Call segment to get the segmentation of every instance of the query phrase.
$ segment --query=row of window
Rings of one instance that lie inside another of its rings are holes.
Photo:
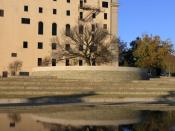
[[[52,43],[51,48],[53,49],[51,50],[56,50],[57,48],[57,44],[56,43]],[[43,43],[42,42],[38,42],[38,49],[43,49]],[[29,42],[25,41],[23,43],[23,48],[28,48],[28,43]],[[70,44],[66,44],[65,47],[66,50],[69,50],[70,48]],[[13,52],[11,56],[13,57],[17,57],[17,55],[13,55],[15,54]]]
[[[27,12],[29,11],[29,9],[28,5],[25,5],[24,7],[24,11]],[[43,7],[39,7],[38,10],[39,13],[43,13]],[[55,14],[57,14],[57,9],[53,9],[52,13]],[[67,10],[66,13],[67,16],[70,16],[70,10]]]
[[[56,43],[52,43],[51,46],[52,50],[56,50],[57,48],[57,44]],[[43,43],[42,42],[38,42],[38,49],[43,49]],[[28,43],[29,42],[25,41],[23,43],[23,48],[28,48]],[[65,50],[70,50],[70,44],[66,44],[65,46]],[[17,57],[17,53],[13,53],[12,52],[11,57]],[[83,46],[80,46],[79,49],[81,52],[83,50]]]
[[[52,50],[56,50],[57,48],[57,44],[56,43],[52,43],[51,46]],[[38,42],[38,49],[43,49],[43,43],[42,42]],[[28,43],[29,42],[25,41],[23,43],[23,48],[28,48]],[[66,44],[65,47],[66,50],[69,50],[70,48],[70,44]],[[13,55],[13,57],[14,57],[14,56]]]
[[[83,19],[84,19],[83,12],[80,12],[80,17],[78,18]],[[104,19],[107,20],[108,18],[108,14],[106,13],[104,13]],[[96,13],[92,13],[92,18],[95,19],[96,17]]]
[[[108,8],[109,6],[108,2],[104,1],[102,1],[102,7],[104,8]],[[86,0],[82,1],[84,0],[80,0],[80,8],[83,8],[84,4],[85,2],[86,4]]]
[[[102,4],[103,9],[104,8],[108,8],[108,2],[103,1]],[[29,9],[28,5],[25,5],[24,7],[24,11],[27,12],[29,11]],[[41,7],[39,7],[38,10],[39,13],[43,13],[43,8]],[[70,16],[71,12],[70,14],[70,10],[67,10],[66,13],[67,16]],[[57,9],[53,9],[52,13],[55,14],[57,14]],[[95,12],[93,15],[93,18],[97,17],[96,16]],[[107,14],[105,13],[104,17],[107,19],[106,16],[107,18]],[[84,2],[80,0],[80,4],[83,4],[82,2]],[[82,11],[80,14],[80,17],[82,17]],[[70,3],[70,2],[71,1],[67,2]],[[85,0],[85,2],[86,2],[86,1]],[[84,5],[82,5],[82,6],[83,6]]]
[[[104,8],[108,8],[109,5],[108,2],[104,1],[102,1],[102,7]],[[3,17],[4,15],[4,10],[2,9],[0,9],[0,17]],[[29,11],[29,9],[28,5],[25,5],[24,7],[24,11],[27,12]],[[80,6],[84,7],[83,6],[83,2],[84,3],[88,2],[85,0],[80,0]],[[39,7],[38,10],[39,13],[43,13],[43,7]],[[70,10],[67,10],[66,13],[67,16],[70,16],[71,12],[70,14]],[[57,9],[53,9],[53,14],[57,14]],[[70,3],[70,0],[67,0],[67,3]],[[52,1],[56,1],[58,0],[54,0]],[[94,16],[95,18],[95,15]]]
[[[39,35],[43,35],[44,33],[44,24],[41,20],[39,23],[38,21],[38,33]],[[56,23],[52,23],[52,35],[55,36],[57,35],[57,24]],[[71,28],[70,24],[66,24],[65,31],[65,35],[68,36],[69,36]],[[30,19],[28,18],[22,18],[21,20],[22,24],[30,24]],[[80,25],[79,27],[79,31],[82,35],[83,33],[83,26]],[[95,25],[93,23],[92,25],[92,31],[96,30],[95,29]],[[106,29],[108,28],[106,23],[105,25],[104,23],[103,28]]]
[[[43,35],[44,33],[44,25],[42,21],[38,22],[38,33],[39,35]],[[57,24],[56,23],[52,23],[52,34],[53,36],[57,35]],[[30,18],[21,18],[21,23],[24,24],[30,24]]]
[[[103,9],[104,8],[108,8],[108,2],[103,1],[102,4]],[[28,5],[25,5],[24,7],[24,11],[27,12],[29,11],[29,9]],[[80,5],[82,8],[84,2],[85,4],[86,2],[86,0],[82,1],[83,0],[80,0]],[[43,8],[41,7],[39,7],[38,10],[39,13],[43,13]],[[53,9],[53,14],[57,14],[57,9]],[[67,15],[70,14],[70,11],[67,11]],[[70,0],[67,0],[67,3],[70,3]]]
[[[38,58],[37,63],[38,66],[42,66],[43,62],[43,59],[42,58]],[[57,60],[56,59],[52,59],[51,64],[53,66],[57,66]],[[65,66],[70,66],[71,64],[70,65],[70,61],[71,60],[67,59],[65,61]],[[79,60],[79,62],[78,60],[79,66],[83,66],[83,60]]]
[[[37,64],[38,66],[42,66],[43,62],[42,58],[38,58]],[[56,66],[57,62],[57,60],[56,59],[52,59],[52,66]],[[65,65],[68,66],[70,66],[70,60],[68,59],[65,60]],[[17,57],[17,53],[11,53],[12,58],[13,57]],[[83,60],[79,60],[79,66],[82,66],[83,64]]]
[[[67,0],[67,3],[70,3],[71,1],[72,0]],[[58,0],[54,0],[52,1],[56,1]]]
[[[39,49],[43,49],[43,42],[38,42],[38,44],[37,48]],[[56,43],[52,43],[51,48],[53,49],[51,50],[56,50],[57,48],[57,44]],[[23,48],[28,48],[29,46],[28,47],[28,43],[29,42],[25,41],[23,43]]]

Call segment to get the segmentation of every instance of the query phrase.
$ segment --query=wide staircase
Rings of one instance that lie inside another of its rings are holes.
[[[23,98],[45,98],[49,97],[68,98],[75,99],[79,98],[83,101],[98,102],[122,102],[122,100],[129,101],[133,100],[137,101],[141,99],[145,101],[152,99],[167,101],[168,100],[173,101],[175,94],[175,78],[161,78],[148,80],[128,81],[129,82],[124,81],[112,82],[103,81],[97,82],[99,81],[92,81],[94,82],[84,80],[72,79],[59,79],[53,76],[49,77],[44,76],[42,77],[30,76],[32,77],[18,77],[4,78],[0,78],[0,99]]]

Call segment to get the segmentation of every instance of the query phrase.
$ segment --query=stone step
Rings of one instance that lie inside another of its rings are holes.
[[[101,88],[96,87],[92,88],[93,87],[88,87],[86,86],[82,88],[83,87],[65,87],[67,86],[58,87],[54,86],[46,87],[40,86],[42,87],[32,86],[25,86],[21,87],[17,86],[9,86],[11,87],[0,86],[0,91],[21,91],[19,90],[28,91],[35,91],[46,90],[50,91],[48,90],[59,91],[85,91],[89,90],[98,91],[104,91],[106,92],[111,91],[116,92],[120,91],[127,92],[137,92],[135,91],[142,92],[147,92],[158,91],[156,92],[161,91],[175,91],[175,90],[174,86],[173,88],[166,87],[168,88],[142,88],[144,87],[138,88],[127,88],[119,87],[115,88],[99,87]]]
[[[35,98],[44,97],[47,99],[47,97],[57,97],[59,99],[60,97],[64,98],[66,97],[75,98],[73,97],[82,98],[104,98],[102,99],[109,98],[163,98],[167,99],[165,98],[172,96],[167,92],[155,92],[149,93],[131,92],[126,93],[120,92],[112,93],[108,92],[103,94],[104,93],[97,92],[100,94],[91,93],[93,94],[86,94],[86,91],[83,96],[83,92],[54,92],[43,91],[39,92],[2,92],[2,94],[0,96],[1,100],[3,98],[32,98],[37,97]]]
[[[101,89],[102,88],[111,89],[115,88],[115,89],[119,88],[126,89],[146,89],[144,90],[150,89],[154,89],[155,87],[156,91],[158,89],[163,89],[163,90],[167,88],[174,89],[175,87],[175,85],[173,84],[155,84],[151,85],[145,84],[142,85],[138,84],[118,84],[112,83],[114,84],[106,83],[89,83],[81,82],[83,83],[77,82],[65,82],[67,83],[61,82],[54,83],[52,82],[0,82],[0,89],[1,87],[4,88],[21,88],[33,87],[40,88],[47,88],[51,87],[52,88],[56,87],[63,88],[81,88],[83,89],[87,87],[90,88],[94,89],[97,88]]]
[[[39,79],[32,79],[30,78],[26,79],[28,78],[24,79],[14,79],[16,78],[13,79],[9,78],[11,79],[7,78],[2,78],[4,79],[0,79],[0,82],[6,81],[9,82],[14,82],[12,81],[21,82],[35,82],[39,81],[42,82],[46,81],[55,82],[75,82],[80,80],[75,80],[71,79],[73,80],[69,79],[68,80],[66,79],[56,79],[58,78],[54,79],[50,79],[42,78],[44,79],[37,78]]]
[[[86,84],[90,85],[88,84],[99,85],[109,85],[107,86],[115,85],[132,86],[149,86],[147,85],[154,86],[169,86],[167,85],[175,86],[175,82],[173,81],[170,82],[169,80],[168,82],[162,81],[157,82],[153,81],[134,81],[126,83],[127,82],[115,82],[117,81],[111,82],[95,82],[83,80],[74,80],[58,79],[28,79],[24,78],[26,79],[20,79],[22,78],[19,79],[12,78],[8,79],[0,79],[0,85],[4,85],[10,83],[22,85],[20,84],[23,83],[27,84],[27,83],[31,84],[31,83],[33,84],[44,83],[42,84],[46,83],[53,84],[51,83],[63,84],[67,83],[74,84]]]
[[[21,92],[28,93],[32,92],[36,93],[40,93],[39,94],[43,92],[48,93],[57,93],[59,92],[60,94],[69,93],[71,92],[72,93],[92,92],[94,92],[96,94],[162,94],[170,92],[169,90],[163,90],[165,91],[159,90],[143,90],[145,91],[141,90],[98,90],[86,89],[80,90],[82,89],[76,89],[78,90],[72,89],[73,90],[69,89],[62,89],[62,90],[58,88],[59,89],[34,89],[36,90],[32,89],[10,89],[12,90],[6,89],[0,89],[0,94],[7,93],[15,93],[17,94]]]
[[[108,87],[108,88],[115,87],[119,87],[117,84],[117,86],[115,85],[99,84],[81,83],[20,83],[13,82],[9,83],[0,83],[0,87],[8,87],[6,88],[11,87],[46,87],[44,88],[51,87],[75,87],[73,88],[79,87],[83,88],[85,87],[89,87],[93,88],[97,87],[95,88]]]

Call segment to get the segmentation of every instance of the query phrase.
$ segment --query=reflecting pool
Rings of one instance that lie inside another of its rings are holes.
[[[87,110],[67,111],[62,112],[42,113],[19,113],[15,112],[1,113],[0,116],[0,131],[175,131],[175,111],[150,111],[144,110],[140,111],[126,110],[105,110],[93,109],[88,111]]]

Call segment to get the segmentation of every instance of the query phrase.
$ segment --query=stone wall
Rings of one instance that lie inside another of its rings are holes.
[[[101,66],[97,67],[82,67],[76,66],[78,67],[73,66],[71,67],[44,67],[34,68],[32,74],[32,76],[57,76],[57,78],[64,79],[75,79],[93,81],[120,81],[139,80],[143,80],[148,79],[147,75],[146,70],[141,69],[137,68],[116,67]]]

